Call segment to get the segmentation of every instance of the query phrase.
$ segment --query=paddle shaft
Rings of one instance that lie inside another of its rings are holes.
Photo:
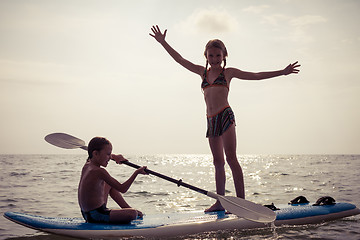
[[[178,186],[182,186],[188,188],[202,194],[208,195],[208,191],[204,190],[186,183],[182,182],[182,179],[178,180],[153,171],[148,169],[145,169],[145,172],[163,179],[174,183],[178,185]],[[126,162],[121,162],[121,163],[137,169],[141,167],[128,161],[124,161]]]

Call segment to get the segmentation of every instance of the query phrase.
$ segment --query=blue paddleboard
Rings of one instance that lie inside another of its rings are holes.
[[[210,231],[233,229],[249,229],[270,227],[262,223],[253,222],[224,212],[205,213],[201,211],[196,212],[168,213],[160,214],[146,215],[141,219],[135,220],[128,224],[103,224],[87,223],[81,218],[63,218],[38,216],[24,213],[6,212],[3,216],[14,222],[27,227],[45,232],[73,237],[92,238],[122,237],[127,236],[160,237],[167,237],[191,234]],[[275,226],[288,225],[310,224],[324,222],[360,214],[360,210],[355,205],[348,203],[336,203],[331,205],[314,206],[310,204],[284,205],[277,207],[281,209],[275,211],[277,216],[275,222]]]

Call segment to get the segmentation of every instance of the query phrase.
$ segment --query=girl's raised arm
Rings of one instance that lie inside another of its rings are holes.
[[[227,74],[230,78],[230,79],[234,77],[237,78],[247,80],[261,80],[275,77],[283,75],[288,75],[293,73],[296,74],[301,70],[298,69],[301,65],[296,62],[288,65],[285,69],[276,71],[260,72],[257,73],[249,72],[242,71],[238,69],[234,68],[228,68],[227,70]]]
[[[156,25],[151,28],[153,34],[148,34],[153,37],[161,44],[174,60],[184,67],[190,71],[200,75],[203,75],[204,70],[205,70],[203,66],[193,64],[193,63],[185,59],[176,51],[165,41],[167,30],[165,30],[162,34],[160,28]]]

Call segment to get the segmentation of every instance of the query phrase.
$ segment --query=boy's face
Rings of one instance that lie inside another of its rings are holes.
[[[103,147],[103,148],[99,153],[98,157],[99,163],[101,166],[106,167],[108,163],[111,158],[112,149],[112,145],[110,144],[108,144]]]

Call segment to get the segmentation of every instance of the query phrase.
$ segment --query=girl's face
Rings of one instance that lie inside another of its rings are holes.
[[[221,65],[224,59],[224,55],[222,50],[218,48],[214,47],[207,49],[206,57],[209,63],[213,68],[216,67],[221,67]]]
[[[108,163],[111,158],[112,149],[112,145],[111,144],[107,144],[101,149],[103,150],[98,151],[97,154],[98,164],[101,166],[106,167]]]

